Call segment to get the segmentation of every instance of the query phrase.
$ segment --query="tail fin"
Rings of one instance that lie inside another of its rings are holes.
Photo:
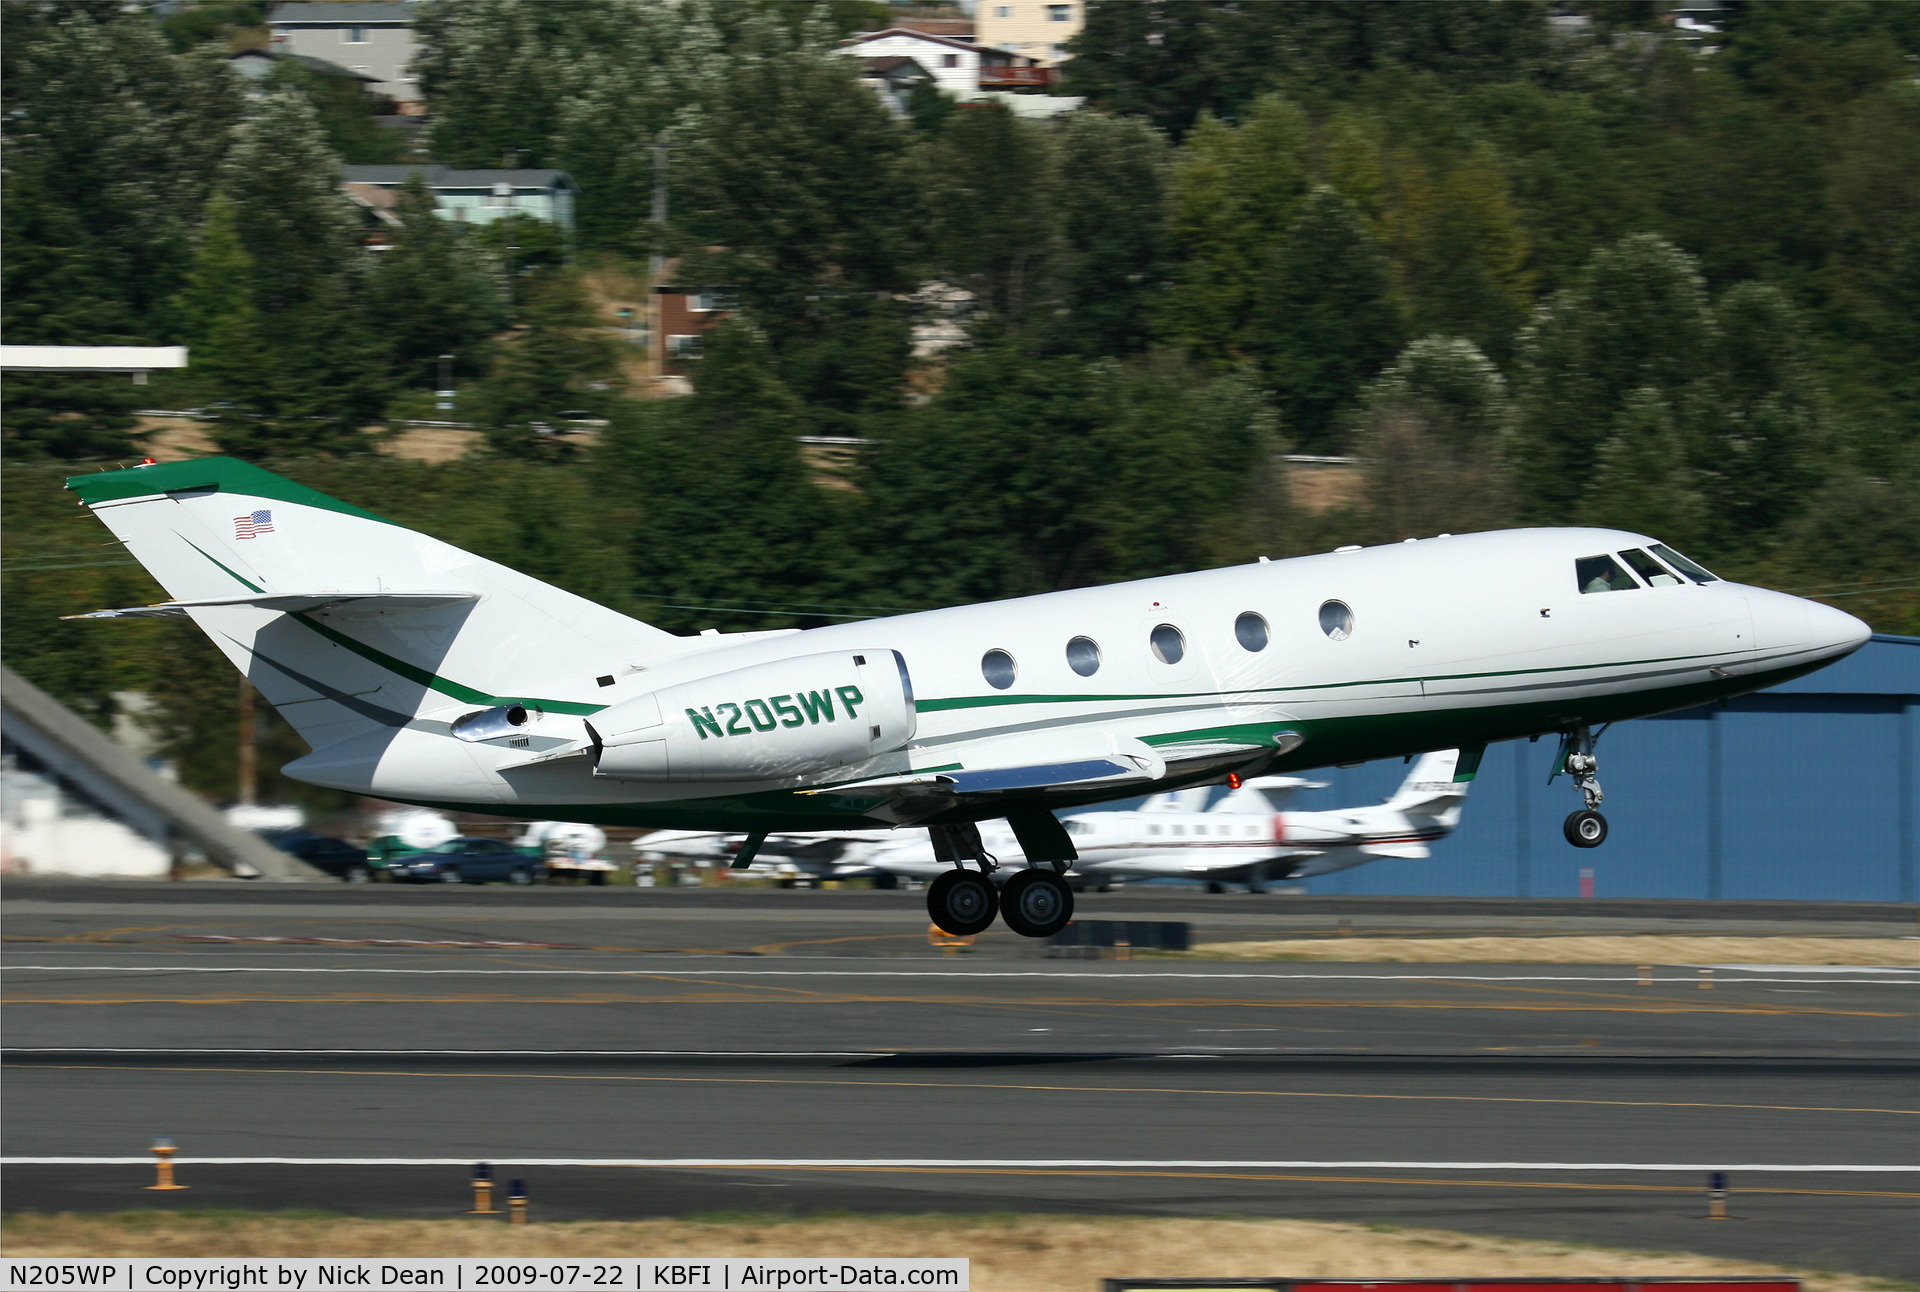
[[[316,750],[425,717],[452,718],[477,706],[529,703],[552,713],[590,713],[620,698],[617,684],[642,663],[690,648],[682,639],[241,461],[215,457],[74,477],[68,484],[175,601],[126,613],[182,613],[193,619]]]
[[[1388,806],[1405,811],[1423,810],[1437,815],[1466,798],[1469,783],[1477,772],[1480,749],[1470,750],[1471,758],[1463,757],[1463,750],[1454,749],[1427,753],[1417,759],[1400,787],[1388,801]]]

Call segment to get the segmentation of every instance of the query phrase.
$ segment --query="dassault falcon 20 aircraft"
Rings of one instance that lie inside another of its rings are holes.
[[[1869,639],[1865,623],[1818,603],[1721,580],[1650,536],[1606,529],[1536,529],[1447,536],[803,630],[677,637],[238,460],[214,457],[79,476],[68,484],[173,599],[100,615],[191,617],[312,747],[283,770],[309,782],[402,802],[536,819],[751,833],[925,825],[949,871],[927,889],[933,921],[956,935],[982,931],[999,912],[1016,933],[1046,937],[1070,919],[1073,895],[1062,874],[1077,854],[1054,810],[1169,789],[1407,754],[1555,732],[1585,806],[1567,819],[1568,839],[1585,847],[1603,840],[1594,728],[1760,689],[1842,658]],[[1030,863],[996,892],[976,822],[1005,818]]]

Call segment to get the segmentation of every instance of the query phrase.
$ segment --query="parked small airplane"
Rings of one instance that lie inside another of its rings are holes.
[[[809,629],[677,637],[246,463],[215,457],[72,477],[67,484],[173,598],[96,617],[187,616],[203,629],[313,748],[283,771],[307,782],[420,806],[592,824],[748,832],[747,863],[767,833],[925,825],[947,870],[927,891],[933,921],[956,935],[982,931],[999,913],[1016,933],[1047,937],[1072,917],[1066,872],[1080,854],[1055,811],[1150,793],[1455,747],[1471,760],[1487,742],[1558,732],[1560,761],[1586,800],[1564,827],[1577,847],[1604,840],[1595,728],[1758,690],[1814,670],[1859,648],[1871,633],[1857,618],[1814,602],[1725,581],[1650,536],[1602,528],[1535,529],[1447,536]],[[977,821],[1006,819],[1029,864],[996,889]]]

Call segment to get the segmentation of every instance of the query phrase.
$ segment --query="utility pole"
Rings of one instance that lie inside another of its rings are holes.
[[[654,144],[654,179],[651,202],[652,248],[649,264],[649,330],[648,347],[655,380],[664,376],[665,344],[661,290],[665,269],[664,253],[668,212],[669,146],[667,129],[657,132]]]
[[[238,744],[238,801],[243,806],[254,806],[257,793],[255,695],[250,679],[243,675],[239,683],[238,704],[239,723]]]

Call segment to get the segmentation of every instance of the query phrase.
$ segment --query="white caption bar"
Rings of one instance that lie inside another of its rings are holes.
[[[621,1292],[826,1292],[877,1288],[967,1290],[971,1285],[968,1259],[780,1258],[625,1258],[591,1259],[312,1259],[231,1258],[199,1259],[6,1260],[0,1264],[5,1289],[93,1289],[110,1292],[330,1292],[340,1289],[374,1292],[426,1289],[454,1292],[548,1292],[602,1289]]]

